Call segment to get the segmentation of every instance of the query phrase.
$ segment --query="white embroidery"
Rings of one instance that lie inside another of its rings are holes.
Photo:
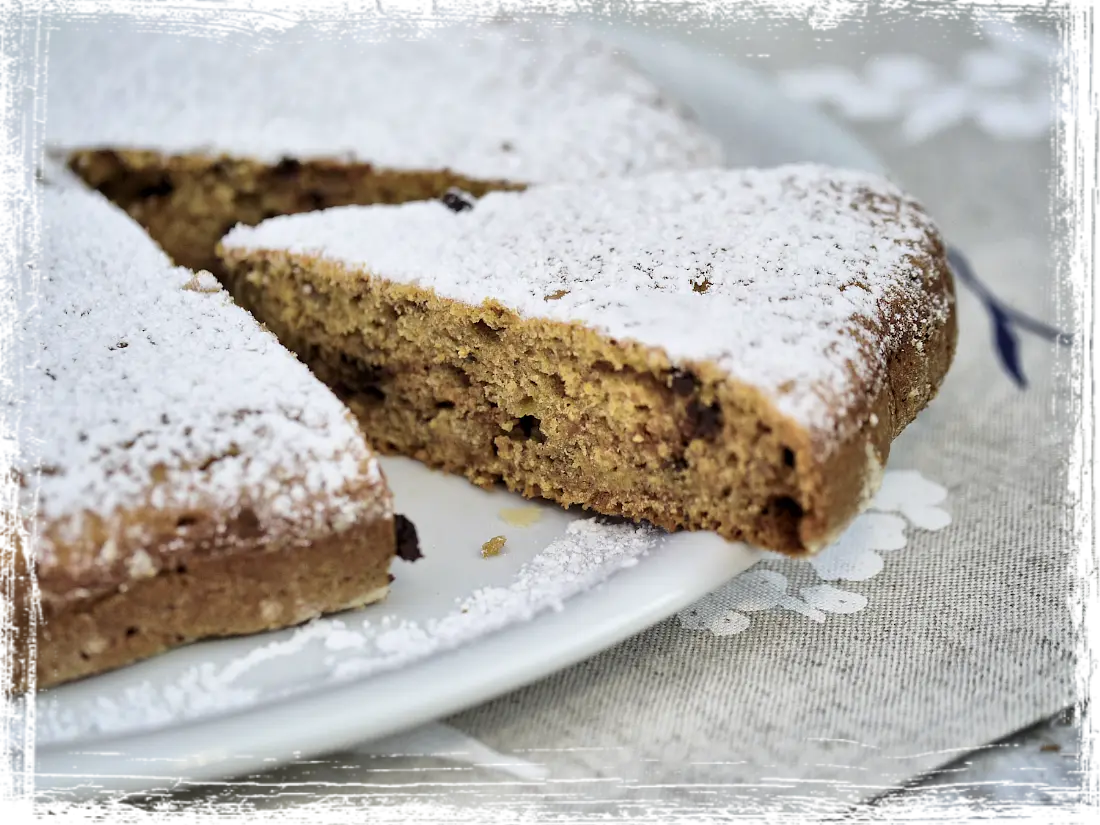
[[[549,770],[545,765],[531,762],[516,756],[502,754],[462,731],[449,725],[439,722],[433,722],[378,741],[364,743],[352,748],[352,752],[384,758],[409,757],[428,757],[493,770],[526,782],[539,782],[549,778]],[[408,770],[431,770],[431,768],[417,767]]]
[[[855,521],[836,543],[827,548],[808,562],[823,581],[845,580],[852,581],[864,581],[880,573],[884,564],[880,552],[900,550],[906,545],[905,529],[907,523],[899,516],[881,513],[868,513]]]
[[[800,592],[808,604],[822,611],[834,613],[852,613],[857,612],[865,608],[868,602],[867,598],[861,594],[843,590],[827,584],[802,588]]]
[[[824,621],[824,614],[789,594],[787,577],[775,571],[766,569],[753,569],[738,576],[717,591],[707,596],[679,615],[682,625],[691,629],[709,629],[717,635],[730,635],[741,632],[749,627],[749,619],[744,613],[783,608],[800,612],[817,621]]]
[[[803,586],[793,593],[788,575],[773,569],[753,567],[679,614],[678,618],[684,628],[709,631],[720,636],[739,634],[751,626],[749,615],[778,610],[795,612],[817,623],[825,623],[829,614],[852,614],[864,609],[868,603],[867,596],[823,582],[841,581],[860,582],[868,580],[882,571],[885,562],[880,554],[902,550],[907,544],[906,530],[910,526],[929,531],[941,530],[951,522],[950,515],[939,506],[947,497],[947,489],[926,479],[918,471],[888,471],[869,511],[858,517],[837,542],[807,561],[795,561],[776,553],[764,553],[760,562],[790,567],[793,574],[810,568],[821,583]]]
[[[950,515],[938,506],[947,498],[947,490],[941,486],[926,480],[916,471],[893,471],[886,474],[878,493],[870,506],[870,510],[900,513],[915,526],[923,530],[935,531],[946,527],[951,521]]]
[[[963,53],[954,67],[943,68],[915,54],[883,54],[870,57],[859,74],[841,66],[822,65],[780,73],[779,80],[784,92],[796,99],[830,106],[850,120],[870,122],[899,121],[899,135],[904,142],[918,143],[969,120],[991,137],[1002,140],[1047,138],[1055,118],[1050,83],[1050,68],[1058,53],[1058,41],[1046,34],[1001,23],[989,23],[981,26],[988,46]]]

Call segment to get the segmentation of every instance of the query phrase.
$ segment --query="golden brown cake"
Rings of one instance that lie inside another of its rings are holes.
[[[476,192],[531,183],[638,173],[717,162],[718,144],[621,57],[581,27],[555,22],[522,0],[328,0],[322,4],[285,0],[46,0],[5,5],[0,39],[0,432],[0,694],[30,690],[111,668],[197,638],[279,627],[383,596],[396,540],[415,538],[409,525],[395,525],[385,483],[348,410],[207,276],[176,268],[153,242],[191,270],[216,267],[215,244],[235,223],[352,202],[388,202],[439,196],[455,184]]]
[[[175,267],[135,223],[96,193],[42,188],[44,221],[38,294],[22,313],[24,348],[16,473],[21,486],[19,513],[5,513],[6,526],[18,540],[4,566],[15,570],[19,642],[11,688],[44,687],[117,667],[200,638],[279,628],[381,599],[386,594],[397,531],[406,539],[406,555],[415,555],[411,526],[394,519],[389,492],[379,466],[345,407],[208,275]],[[34,577],[27,552],[33,546]]]
[[[454,192],[441,201],[390,206],[348,207],[280,218],[233,230],[219,246],[232,292],[350,405],[377,449],[410,456],[487,486],[501,481],[514,491],[672,528],[703,529],[793,555],[815,551],[833,540],[875,493],[891,442],[935,395],[953,357],[956,338],[953,285],[938,232],[920,206],[888,182],[863,173],[800,165],[761,171],[712,169],[492,193],[478,199]]]

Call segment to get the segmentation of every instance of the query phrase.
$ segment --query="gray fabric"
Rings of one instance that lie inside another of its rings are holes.
[[[907,548],[887,556],[882,574],[842,586],[869,599],[865,610],[815,623],[792,611],[758,612],[745,632],[727,636],[687,628],[675,617],[578,666],[446,721],[448,726],[498,751],[544,765],[551,781],[522,783],[489,767],[459,767],[443,757],[403,757],[354,752],[252,778],[260,787],[214,792],[198,789],[177,800],[228,798],[281,806],[315,801],[322,782],[354,783],[339,792],[365,803],[402,803],[409,821],[494,821],[467,818],[478,804],[500,812],[613,813],[636,821],[720,809],[843,810],[1060,710],[1074,700],[1074,640],[1067,600],[1073,587],[1074,559],[1066,473],[1070,439],[1069,352],[1025,334],[1021,338],[1023,365],[1031,384],[1025,392],[1012,385],[996,356],[988,314],[972,292],[961,286],[959,357],[938,400],[897,443],[890,468],[913,469],[946,488],[951,524],[939,532],[909,530]],[[1048,217],[1053,159],[1049,137],[997,142],[971,124],[959,124],[915,145],[899,142],[894,123],[851,123],[907,187],[920,197],[998,297],[1044,320],[1070,327],[1065,288],[1057,286]],[[878,16],[821,33],[793,21],[741,20],[699,28],[654,12],[658,25],[770,73],[822,63],[861,67],[869,54],[916,52],[945,68],[982,41],[971,20],[964,17],[915,20]],[[804,564],[769,561],[763,567],[784,573],[792,583],[809,581]],[[270,786],[302,782],[301,795],[270,794]],[[422,802],[441,806],[426,814]]]

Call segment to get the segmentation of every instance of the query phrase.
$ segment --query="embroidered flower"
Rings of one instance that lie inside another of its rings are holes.
[[[885,565],[881,554],[902,550],[907,544],[906,530],[910,525],[928,531],[941,530],[951,522],[950,515],[939,506],[947,497],[947,489],[926,479],[918,471],[890,471],[885,474],[882,486],[867,512],[858,517],[837,542],[806,561],[796,561],[775,553],[763,553],[761,563],[788,566],[792,574],[802,570],[811,569],[820,583],[802,586],[794,592],[788,575],[770,568],[754,568],[740,575],[679,614],[681,625],[688,629],[708,630],[718,636],[733,635],[750,628],[752,615],[778,610],[795,612],[817,623],[825,623],[829,614],[852,614],[864,609],[868,603],[867,596],[826,583],[838,581],[865,581],[880,573]]]
[[[869,58],[859,73],[842,66],[824,65],[784,72],[778,76],[783,89],[791,98],[828,105],[850,120],[870,122],[898,121],[899,138],[908,143],[919,143],[968,120],[992,138],[1003,140],[1039,139],[1048,137],[1054,120],[1053,100],[1050,87],[1050,66],[1058,51],[1058,41],[1045,33],[999,23],[988,23],[982,27],[987,45],[961,54],[953,66],[941,67],[916,54],[879,54]]]

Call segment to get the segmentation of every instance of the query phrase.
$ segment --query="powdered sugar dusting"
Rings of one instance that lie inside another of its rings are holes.
[[[78,186],[50,160],[75,147],[112,146],[256,157],[350,157],[388,168],[437,169],[524,182],[634,173],[717,161],[717,143],[614,52],[581,27],[556,23],[522,0],[328,0],[321,10],[298,0],[53,1],[5,6],[0,35],[0,250],[0,383],[0,570],[23,580],[28,559],[36,564],[48,598],[54,569],[102,582],[127,577],[128,554],[149,541],[137,521],[126,525],[115,516],[127,508],[216,510],[230,518],[249,507],[268,529],[276,522],[301,531],[349,526],[365,504],[339,494],[352,481],[382,482],[342,407],[205,275],[176,271],[128,217]],[[23,596],[0,579],[0,615],[11,615]],[[147,575],[162,561],[152,557],[131,568]]]
[[[940,273],[926,272],[913,260],[936,250],[937,232],[923,210],[891,184],[870,174],[797,164],[770,170],[699,170],[585,184],[548,185],[517,193],[492,193],[458,214],[435,201],[391,207],[352,207],[273,219],[253,228],[237,227],[222,241],[226,247],[272,249],[327,257],[358,271],[435,290],[443,296],[476,305],[491,299],[523,316],[582,323],[616,339],[627,339],[664,350],[673,361],[714,361],[731,376],[769,392],[780,410],[831,442],[849,409],[882,381],[890,351],[946,320],[948,307],[929,296],[928,279]]]
[[[37,559],[40,582],[47,597],[63,598],[51,589],[60,576],[69,586],[110,585],[155,574],[173,548],[143,547],[142,521],[126,514],[140,508],[150,517],[166,510],[198,510],[223,523],[248,509],[264,532],[303,537],[345,528],[355,520],[390,507],[385,494],[365,495],[365,488],[382,485],[380,471],[348,413],[333,395],[246,312],[235,306],[210,275],[176,268],[135,223],[96,193],[43,188],[44,247],[38,304],[23,310],[23,341],[40,343],[26,348],[21,446],[35,441],[42,465],[36,502],[31,481],[35,472],[25,450],[16,469],[25,478],[23,507],[44,523]]]
[[[608,523],[600,519],[574,520],[563,535],[524,565],[507,586],[484,588],[459,601],[443,617],[420,624],[371,613],[369,619],[332,618],[316,620],[219,667],[206,662],[185,669],[174,679],[163,684],[123,682],[119,687],[69,702],[63,700],[65,688],[39,697],[37,734],[40,746],[72,741],[96,734],[119,735],[204,717],[316,689],[321,684],[337,684],[400,667],[473,641],[510,624],[529,619],[548,609],[560,609],[569,598],[596,585],[656,547],[664,534],[644,526]],[[287,668],[281,668],[275,689],[263,689],[259,669],[280,659],[300,662],[311,653],[316,665],[295,668],[305,681],[287,685]]]
[[[367,31],[343,38],[327,30],[322,37],[303,29],[256,38],[216,32],[158,34],[113,20],[97,24],[74,19],[52,35],[46,142],[60,149],[101,146],[235,155],[273,161],[283,157],[354,157],[388,169],[449,169],[474,177],[532,182],[584,179],[720,163],[720,145],[610,47],[576,28],[536,28],[520,24],[447,25],[413,41],[388,31],[378,42],[366,42]]]

